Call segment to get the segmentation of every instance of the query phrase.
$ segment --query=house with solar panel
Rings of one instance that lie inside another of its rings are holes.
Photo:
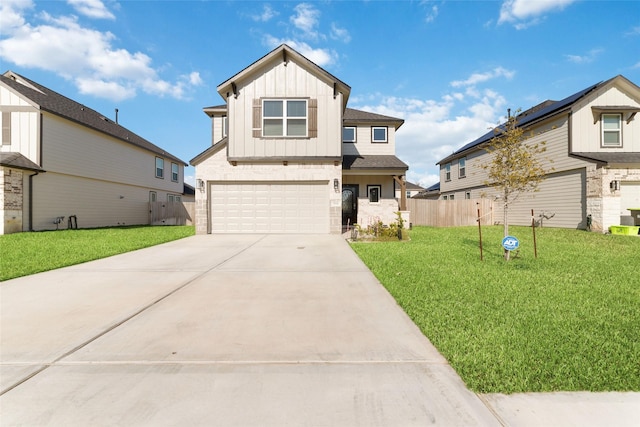
[[[531,209],[534,209],[534,219],[543,226],[591,230],[607,232],[610,226],[640,224],[640,219],[633,212],[633,208],[640,208],[640,114],[640,87],[620,75],[584,89],[559,101],[546,101],[518,115],[516,124],[525,130],[524,136],[529,143],[546,142],[547,150],[540,159],[548,173],[536,192],[523,194],[509,208],[510,222],[515,225],[531,225]],[[496,134],[490,131],[439,161],[440,171],[440,200],[472,199],[485,197],[494,198],[494,218],[502,218],[502,206],[493,189],[487,186],[487,172],[480,166],[491,162],[491,154],[485,150],[486,145]]]
[[[203,109],[212,121],[212,144],[189,162],[196,168],[196,233],[339,233],[356,223],[364,226],[379,221],[387,224],[397,221],[397,213],[403,211],[407,224],[405,176],[408,166],[395,156],[395,135],[404,120],[346,107],[352,88],[287,45],[281,45],[218,86],[217,90],[225,104]],[[400,199],[395,198],[399,189]]]
[[[9,71],[0,76],[0,118],[2,129],[2,142],[0,146],[0,235],[15,232],[146,224],[150,223],[150,202],[179,202],[184,191],[183,181],[185,162],[96,111],[16,73]]]

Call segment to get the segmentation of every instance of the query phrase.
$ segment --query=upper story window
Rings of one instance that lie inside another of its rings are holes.
[[[307,100],[301,100],[297,99],[293,100],[285,99],[279,100],[263,100],[263,136],[280,137],[306,137],[308,133],[307,130]]]
[[[155,175],[158,178],[164,178],[164,159],[160,158],[161,157],[156,157],[155,164],[156,168]]]
[[[445,181],[450,181],[451,179],[451,163],[447,163],[445,166]]]
[[[226,137],[228,134],[228,120],[227,116],[222,116],[222,137]]]
[[[11,112],[2,112],[2,145],[11,145]]]
[[[458,162],[458,164],[459,178],[463,178],[466,177],[466,158],[460,158]]]
[[[621,132],[622,128],[622,114],[602,114],[601,119],[602,139],[601,139],[603,147],[622,147],[622,136]]]
[[[178,182],[179,178],[179,167],[177,163],[171,163],[171,173],[172,173],[171,177],[172,181],[177,182]]]
[[[375,143],[384,143],[388,142],[387,133],[387,127],[372,127],[372,142]]]
[[[351,143],[355,143],[356,141],[356,127],[343,127],[343,129],[342,138],[343,142]]]

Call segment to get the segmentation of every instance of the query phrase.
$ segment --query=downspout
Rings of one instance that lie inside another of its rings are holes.
[[[34,174],[29,175],[29,213],[28,217],[29,223],[29,231],[34,231],[33,228],[33,177],[40,174],[37,170]]]

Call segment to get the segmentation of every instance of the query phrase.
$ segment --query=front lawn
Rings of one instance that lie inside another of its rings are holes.
[[[538,259],[534,259],[532,229],[525,227],[510,227],[511,233],[520,239],[520,254],[507,263],[502,256],[502,226],[483,227],[484,261],[479,260],[478,227],[438,228],[417,227],[412,230],[410,242],[351,243],[353,248],[423,332],[446,358],[472,390],[482,393],[504,393],[560,391],[640,391],[640,237],[596,234],[583,231],[545,228],[537,229]]]
[[[43,232],[27,232],[5,235],[0,235],[0,281],[85,262],[143,248],[194,235],[194,226],[130,226],[126,227],[51,231]]]

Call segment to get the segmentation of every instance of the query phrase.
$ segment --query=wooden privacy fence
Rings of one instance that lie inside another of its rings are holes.
[[[407,199],[407,207],[410,212],[410,216],[412,225],[442,227],[477,225],[478,209],[480,209],[481,221],[481,225],[493,225],[493,201],[486,199],[440,200],[416,199]]]
[[[149,202],[149,223],[152,225],[191,225],[194,223],[195,209],[195,202]]]

